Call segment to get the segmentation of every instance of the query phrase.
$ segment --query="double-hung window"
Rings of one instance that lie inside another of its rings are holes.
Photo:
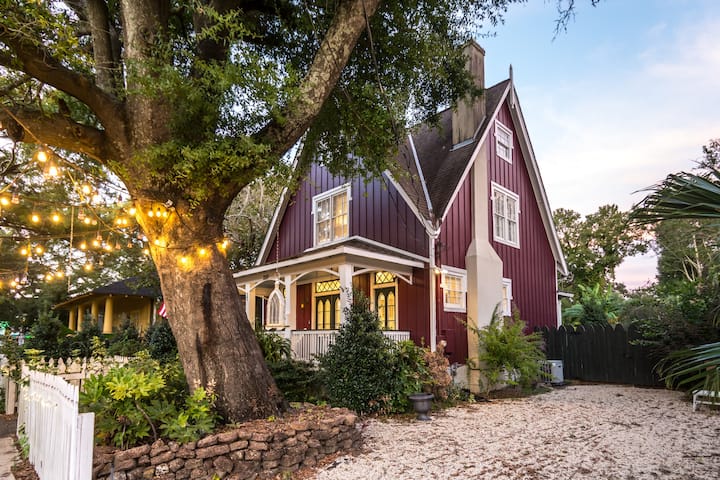
[[[494,183],[493,182],[492,188],[493,228],[493,237],[495,241],[519,248],[519,196],[512,192]]]
[[[512,293],[512,280],[508,278],[502,278],[502,292],[503,296],[502,301],[502,316],[512,316],[512,302],[513,298]]]
[[[331,242],[340,239],[348,237],[349,233],[349,215],[350,185],[346,184],[313,197],[313,206],[315,242],[316,246]]]
[[[443,289],[443,301],[444,311],[453,312],[466,312],[467,274],[465,270],[444,266],[443,265],[442,270],[441,288]]]
[[[497,120],[495,123],[495,138],[496,152],[499,157],[512,164],[513,136],[513,132]]]

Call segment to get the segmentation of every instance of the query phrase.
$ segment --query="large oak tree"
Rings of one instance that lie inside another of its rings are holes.
[[[75,151],[113,171],[124,183],[135,205],[135,218],[147,237],[189,385],[215,385],[220,412],[230,421],[276,414],[282,402],[246,319],[220,242],[225,211],[239,191],[256,178],[283,171],[283,153],[304,138],[303,160],[318,159],[338,173],[379,174],[385,166],[410,119],[431,117],[441,106],[474,91],[459,46],[484,25],[497,24],[509,4],[523,0],[430,0],[398,1],[362,0],[93,0],[42,1],[0,0],[0,124],[13,141],[53,146],[57,152]],[[169,216],[149,215],[160,208],[169,210]]]

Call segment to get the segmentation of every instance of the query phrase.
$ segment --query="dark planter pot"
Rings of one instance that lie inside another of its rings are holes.
[[[415,412],[418,414],[416,418],[422,421],[428,421],[432,419],[428,415],[431,408],[434,395],[427,393],[417,393],[409,395],[409,398],[411,402]]]

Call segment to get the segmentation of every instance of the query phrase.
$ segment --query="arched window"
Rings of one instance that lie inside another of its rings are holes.
[[[284,299],[282,294],[279,289],[277,283],[275,288],[270,295],[268,301],[268,307],[267,325],[283,325],[283,315]]]

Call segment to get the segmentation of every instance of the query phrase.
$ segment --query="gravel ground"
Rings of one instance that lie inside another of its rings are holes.
[[[578,385],[555,389],[548,393],[528,398],[499,400],[450,409],[435,414],[431,422],[372,419],[364,423],[365,452],[357,456],[342,456],[306,477],[320,480],[343,479],[529,479],[689,479],[720,480],[720,411],[706,406],[693,413],[691,404],[678,392],[611,385]]]

